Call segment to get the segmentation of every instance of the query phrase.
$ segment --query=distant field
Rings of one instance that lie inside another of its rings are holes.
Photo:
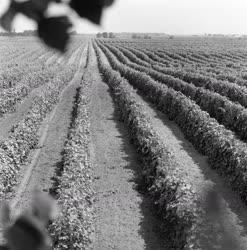
[[[9,200],[16,213],[28,206],[32,189],[37,188],[54,195],[60,205],[62,216],[49,227],[56,249],[206,249],[238,250],[247,248],[247,66],[247,39],[225,38],[174,37],[158,39],[92,39],[74,35],[67,53],[63,55],[45,47],[33,37],[0,37],[0,198]]]

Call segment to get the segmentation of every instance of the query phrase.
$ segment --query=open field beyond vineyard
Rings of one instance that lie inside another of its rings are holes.
[[[16,214],[28,206],[34,188],[47,192],[57,198],[62,214],[48,229],[53,239],[55,249],[106,249],[157,250],[166,249],[241,250],[247,249],[247,41],[243,39],[223,38],[204,38],[142,39],[94,39],[83,36],[74,36],[68,50],[64,56],[46,48],[31,37],[24,38],[0,37],[0,199],[9,201]]]

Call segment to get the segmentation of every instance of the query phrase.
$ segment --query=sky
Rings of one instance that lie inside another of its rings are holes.
[[[102,25],[101,27],[93,25],[84,19],[80,19],[74,14],[72,14],[72,19],[75,25],[76,31],[80,33],[92,33],[105,31],[114,32],[147,32],[188,35],[189,34],[203,34],[207,33],[216,34],[247,34],[247,0],[114,0],[117,2],[105,12]],[[36,24],[22,16],[18,16],[15,20],[14,27],[16,31],[21,31],[27,29],[34,29]],[[0,0],[0,14],[4,11],[10,0]],[[67,8],[59,10],[62,12],[67,12]],[[53,12],[58,12],[54,6]]]

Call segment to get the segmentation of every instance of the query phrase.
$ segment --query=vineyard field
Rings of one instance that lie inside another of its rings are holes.
[[[52,250],[78,249],[109,250],[113,249],[154,250],[242,250],[247,249],[247,40],[243,38],[182,37],[143,39],[96,38],[92,36],[74,35],[65,54],[61,54],[48,48],[33,37],[0,37],[0,199],[10,203],[14,218],[24,210],[30,209],[33,190],[40,190],[54,197],[60,209],[60,215],[47,228],[53,243]],[[4,229],[0,226],[0,243],[5,244]]]

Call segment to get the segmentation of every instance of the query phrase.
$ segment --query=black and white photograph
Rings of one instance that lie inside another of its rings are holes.
[[[0,250],[247,250],[247,0],[0,0]]]

